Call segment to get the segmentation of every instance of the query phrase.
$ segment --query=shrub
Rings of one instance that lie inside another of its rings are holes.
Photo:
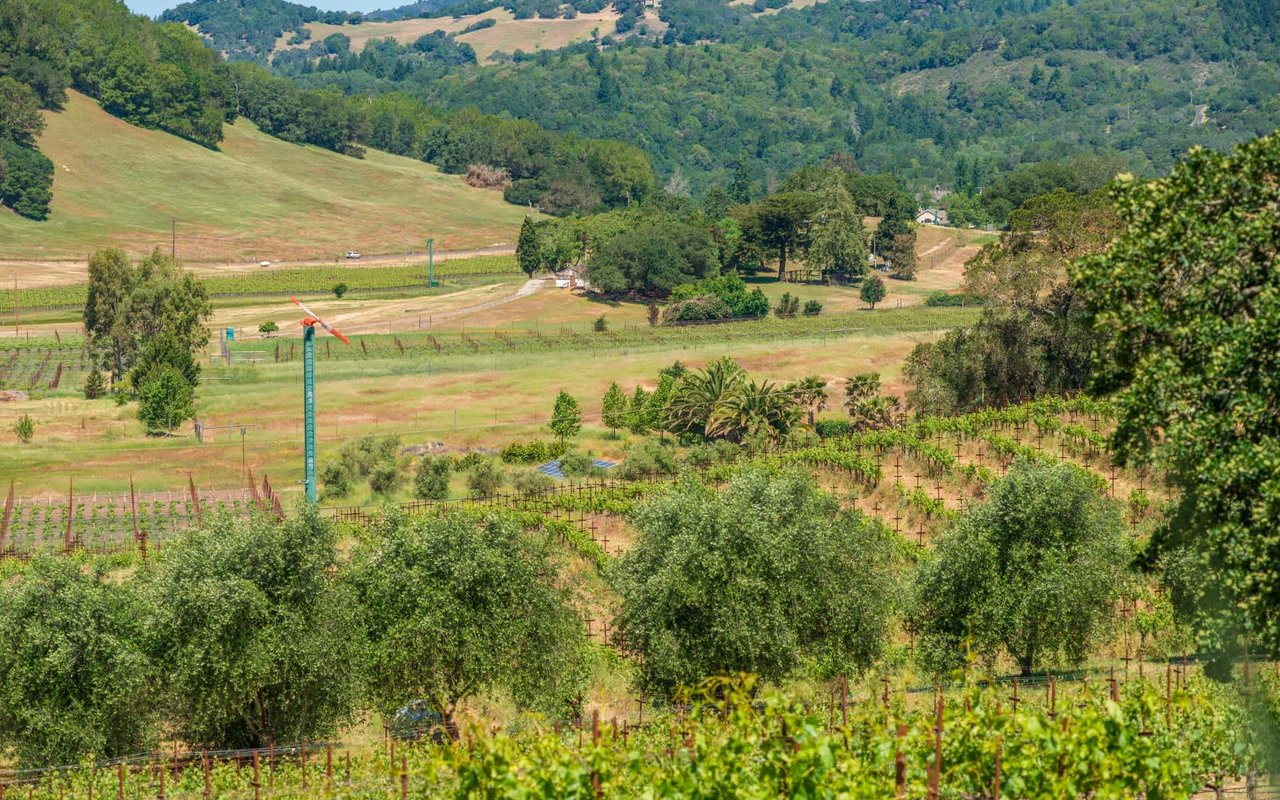
[[[810,476],[756,468],[738,473],[723,492],[692,481],[684,483],[642,505],[633,517],[640,536],[618,566],[617,585],[623,601],[616,634],[620,646],[642,654],[639,664],[641,687],[656,694],[670,694],[676,687],[695,685],[707,676],[751,672],[768,681],[779,681],[805,663],[821,676],[869,665],[884,651],[897,592],[895,543],[882,526],[857,512],[842,510],[835,499],[819,491]],[[732,591],[725,591],[725,575],[733,576]]]
[[[603,469],[595,465],[593,457],[589,454],[576,451],[569,451],[560,457],[559,467],[562,473],[567,477],[590,477],[599,476],[605,473]]]
[[[277,323],[273,321],[268,321],[261,324],[258,328],[258,332],[265,337],[269,337],[270,335],[279,332],[279,327]]]
[[[626,448],[623,463],[616,468],[621,476],[628,479],[640,478],[652,475],[674,473],[677,466],[676,460],[668,448],[657,442],[650,440],[642,440],[632,444]]]
[[[685,463],[697,469],[705,469],[720,464],[730,464],[735,462],[742,453],[742,446],[724,439],[706,442],[700,442],[690,447],[685,455]]]
[[[447,456],[432,456],[428,455],[422,457],[418,464],[415,475],[414,492],[416,498],[422,500],[444,500],[448,498],[450,473],[452,468],[451,461]]]
[[[544,549],[512,522],[490,520],[482,525],[465,516],[414,518],[393,517],[381,535],[358,548],[349,580],[360,600],[372,655],[369,682],[374,707],[386,715],[409,699],[421,697],[448,723],[460,702],[477,694],[499,690],[509,691],[519,709],[531,708],[560,719],[585,683],[588,645],[581,621],[570,603],[569,589],[558,586],[556,570]]]
[[[728,317],[739,318],[761,317],[769,312],[769,301],[758,287],[748,291],[745,283],[740,276],[731,273],[675,287],[670,298],[673,304],[680,304],[698,297],[710,295],[722,301],[729,310]],[[694,319],[691,311],[686,311],[684,319]],[[709,319],[718,317],[705,317]]]
[[[89,373],[88,377],[84,378],[84,400],[96,400],[107,395],[107,383],[106,379],[102,377],[102,372],[95,366]]]
[[[323,463],[320,468],[318,477],[322,487],[322,497],[329,499],[338,499],[347,497],[351,491],[351,477],[349,469],[340,460],[330,460]]]
[[[723,300],[711,294],[704,294],[671,304],[662,312],[662,319],[665,324],[673,324],[683,322],[710,321],[730,319],[733,315],[731,307]]]
[[[374,465],[368,476],[370,488],[375,494],[386,497],[393,495],[404,482],[405,475],[398,460],[393,457],[381,461]]]
[[[805,302],[803,309],[803,314],[806,316],[817,316],[821,313],[823,306],[821,302],[815,299],[810,300]]]
[[[464,182],[471,186],[484,189],[505,189],[512,184],[511,173],[505,168],[497,167],[481,164],[471,164],[463,177]]]
[[[787,318],[795,316],[799,308],[799,298],[790,294],[789,292],[785,292],[780,299],[778,304],[774,308],[775,315],[780,318]]]
[[[504,477],[503,473],[496,463],[490,459],[484,459],[474,466],[467,477],[467,486],[472,495],[478,497],[491,496],[497,494],[504,484]]]
[[[849,420],[836,419],[818,420],[814,427],[815,432],[822,438],[828,438],[848,435],[854,432],[854,428]]]
[[[400,447],[400,437],[392,435],[383,437],[367,435],[344,445],[340,452],[339,458],[351,471],[354,476],[367,479],[378,465],[396,458]]]
[[[931,307],[961,307],[982,305],[983,299],[979,296],[962,293],[950,293],[943,290],[936,290],[926,295],[925,305]]]
[[[567,450],[567,445],[562,442],[548,442],[541,440],[533,440],[526,443],[514,442],[507,445],[501,452],[501,460],[507,463],[524,464],[541,464],[559,457]]]
[[[604,314],[594,320],[593,325],[593,330],[598,333],[608,332],[608,322]]]
[[[340,282],[334,286],[332,290],[336,298],[342,298],[349,290],[348,285]]]
[[[552,477],[536,470],[522,470],[514,475],[513,484],[514,489],[523,494],[540,494],[554,489],[556,482]]]

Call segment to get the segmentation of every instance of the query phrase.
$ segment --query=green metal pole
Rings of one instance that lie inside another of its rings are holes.
[[[313,503],[317,502],[315,419],[315,378],[314,374],[315,348],[315,333],[314,326],[309,325],[304,327],[303,354],[304,408],[305,489],[308,500]]]

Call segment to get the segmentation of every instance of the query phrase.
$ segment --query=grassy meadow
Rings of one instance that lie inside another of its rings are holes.
[[[228,126],[218,152],[168,134],[132,126],[105,113],[95,102],[73,91],[64,111],[46,114],[48,126],[38,146],[55,163],[54,196],[51,219],[39,223],[11,214],[0,214],[0,263],[0,282],[31,278],[37,268],[29,262],[58,259],[84,260],[94,248],[115,244],[136,257],[171,244],[171,220],[177,219],[177,254],[186,261],[335,260],[352,249],[368,254],[423,250],[427,237],[434,237],[438,248],[469,249],[513,242],[526,210],[504,202],[500,193],[473,188],[425,163],[372,150],[362,160],[269,137],[244,118]]]

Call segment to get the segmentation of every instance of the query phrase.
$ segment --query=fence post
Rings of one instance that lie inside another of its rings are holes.
[[[253,778],[254,796],[255,800],[260,800],[261,796],[260,765],[259,752],[255,748],[252,753]]]
[[[204,797],[208,798],[212,795],[210,767],[210,760],[207,750],[203,755],[202,759],[203,763],[204,789]]]
[[[117,795],[117,800],[124,800],[125,768],[124,763],[122,762],[117,765],[117,784],[118,788]]]

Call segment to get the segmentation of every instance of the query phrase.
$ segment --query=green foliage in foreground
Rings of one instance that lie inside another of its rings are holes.
[[[796,697],[770,690],[755,693],[752,679],[711,681],[695,694],[688,715],[645,714],[646,726],[616,733],[603,723],[596,741],[589,731],[552,731],[543,726],[509,734],[472,730],[457,744],[397,746],[395,764],[382,747],[353,754],[350,777],[335,764],[331,796],[321,754],[311,754],[308,788],[299,763],[278,761],[271,777],[273,798],[327,796],[381,800],[400,789],[401,765],[408,796],[500,799],[704,797],[767,798],[789,797],[881,800],[897,795],[895,758],[902,753],[906,797],[925,798],[935,757],[937,714],[924,703],[879,705],[877,687],[852,692],[849,706],[803,705]],[[1000,797],[1184,800],[1205,787],[1220,787],[1264,766],[1253,743],[1252,710],[1268,713],[1276,701],[1270,691],[1250,709],[1235,690],[1193,678],[1165,703],[1163,687],[1140,681],[1125,686],[1114,701],[1101,683],[1060,691],[1054,711],[1027,700],[1012,709],[1008,689],[969,689],[947,695],[943,706],[939,785],[941,797],[990,797],[994,793],[996,752],[1001,756]],[[115,771],[52,776],[31,793],[34,800],[86,795],[90,779],[98,796],[116,796]],[[253,771],[230,764],[215,766],[210,781],[217,797],[254,798]],[[176,781],[167,782],[166,797],[200,797],[205,783],[199,760]],[[156,787],[147,768],[130,774],[123,795],[131,800],[156,797]]]
[[[25,764],[72,763],[88,752],[111,756],[137,751],[150,743],[152,686],[148,658],[138,643],[138,621],[132,611],[131,590],[106,579],[98,570],[87,574],[72,560],[37,560],[22,581],[0,586],[0,742],[11,745],[15,757]]]
[[[640,654],[641,685],[648,691],[669,696],[675,689],[724,672],[749,671],[777,681],[804,664],[812,664],[821,675],[869,665],[882,652],[896,600],[895,547],[891,534],[862,514],[841,511],[835,499],[819,491],[809,476],[758,469],[738,474],[724,492],[689,482],[657,497],[636,511],[633,522],[641,533],[634,547],[622,560],[616,581],[624,603],[618,620],[619,642]]]

